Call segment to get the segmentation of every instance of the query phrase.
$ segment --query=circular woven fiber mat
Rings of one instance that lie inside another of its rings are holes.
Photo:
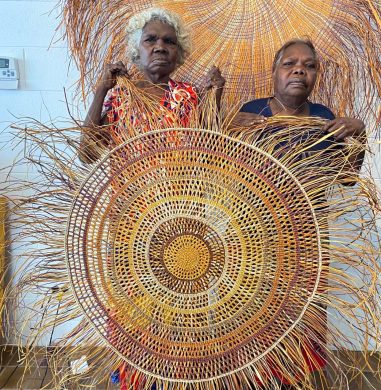
[[[315,294],[321,267],[321,257],[317,222],[309,200],[296,178],[274,158],[257,148],[215,132],[192,129],[171,129],[147,133],[134,138],[110,151],[85,179],[73,202],[67,228],[66,243],[67,264],[73,290],[84,314],[110,348],[131,365],[152,376],[170,381],[199,382],[231,374],[251,365],[271,353],[288,333],[296,329]]]
[[[324,52],[332,50],[327,39],[332,23],[332,18],[340,13],[340,1],[334,0],[288,0],[269,2],[265,0],[246,0],[234,2],[229,0],[215,2],[211,0],[199,2],[191,1],[177,1],[158,0],[149,2],[154,6],[167,8],[181,15],[191,29],[194,42],[194,49],[189,59],[176,73],[176,77],[181,80],[202,80],[205,75],[205,69],[209,69],[212,64],[217,64],[222,70],[227,82],[226,89],[235,91],[235,99],[237,90],[252,98],[254,91],[258,97],[268,96],[272,84],[271,80],[272,64],[276,51],[288,40],[297,37],[309,36],[316,44],[318,48]],[[133,1],[137,10],[143,8],[138,0]],[[143,0],[142,4],[146,6],[147,2]]]

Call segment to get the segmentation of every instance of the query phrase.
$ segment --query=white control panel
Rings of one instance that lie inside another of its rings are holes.
[[[19,72],[17,59],[9,57],[0,57],[0,89],[17,89],[19,84]]]

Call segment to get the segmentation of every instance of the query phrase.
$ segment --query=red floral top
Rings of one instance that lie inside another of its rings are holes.
[[[123,90],[119,85],[110,90],[105,100],[103,107],[103,112],[107,114],[108,120],[111,125],[111,134],[116,142],[122,142],[129,138],[131,135],[152,130],[152,122],[150,119],[150,112],[136,105],[127,109],[129,97],[128,92]],[[170,79],[166,88],[163,96],[160,101],[161,112],[154,124],[163,124],[158,128],[178,127],[187,127],[193,110],[198,105],[198,96],[195,87],[187,83],[175,81]]]
[[[159,118],[155,121],[149,120],[153,113],[148,111],[145,107],[134,102],[128,106],[130,100],[129,92],[118,85],[109,91],[103,105],[103,111],[111,125],[110,130],[113,139],[116,144],[126,141],[131,135],[145,132],[152,130],[152,122],[160,128],[179,127],[187,127],[198,103],[198,96],[195,87],[185,82],[178,82],[170,79],[160,102]],[[119,373],[120,389],[123,390],[132,389],[136,390],[144,387],[144,378],[135,369],[129,368],[124,364],[118,369]],[[117,343],[113,331],[112,324],[110,324],[109,333],[109,339],[113,344]],[[116,191],[126,183],[113,180],[112,188]]]

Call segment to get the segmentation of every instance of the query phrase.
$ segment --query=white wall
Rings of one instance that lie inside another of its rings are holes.
[[[29,117],[45,123],[53,121],[59,127],[60,120],[69,118],[65,98],[64,89],[65,87],[69,102],[72,102],[73,86],[79,75],[73,65],[69,70],[69,57],[66,42],[61,39],[62,31],[56,31],[60,21],[59,17],[60,11],[57,7],[57,1],[8,1],[0,0],[0,57],[6,56],[17,58],[19,65],[20,77],[19,90],[0,90],[0,193],[5,180],[6,171],[1,169],[11,164],[23,150],[23,144],[10,147],[13,136],[9,125],[16,122],[23,122],[25,117]],[[12,173],[13,177],[23,179],[28,178],[33,179],[34,173],[28,168],[16,168]],[[12,246],[11,251],[12,262],[23,249]],[[55,330],[55,338],[59,337],[60,333],[65,332],[62,328]],[[34,297],[27,297],[25,304],[29,306]],[[76,118],[83,115],[75,110],[73,113]],[[77,98],[75,107],[79,106]],[[66,329],[72,329],[72,325]]]
[[[20,84],[18,90],[0,90],[0,147],[11,137],[10,130],[6,127],[12,123],[17,122],[17,118],[28,116],[43,122],[68,117],[64,93],[64,88],[68,89],[69,99],[71,92],[70,88],[79,75],[74,68],[68,69],[69,60],[66,42],[59,39],[61,35],[60,31],[55,31],[59,22],[59,11],[56,7],[57,1],[6,1],[2,0],[0,18],[0,56],[10,56],[19,60]],[[0,166],[4,166],[12,162],[16,151],[2,148],[0,152]]]

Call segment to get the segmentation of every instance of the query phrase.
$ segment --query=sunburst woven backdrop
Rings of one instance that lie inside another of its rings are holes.
[[[249,383],[255,388],[277,386],[277,378],[282,378],[300,389],[316,389],[313,379],[306,372],[312,350],[319,350],[316,360],[327,358],[334,373],[331,385],[343,386],[354,376],[361,376],[365,367],[379,376],[379,369],[365,358],[362,366],[345,354],[350,349],[378,351],[380,346],[380,239],[375,219],[380,215],[379,195],[370,176],[354,176],[346,166],[346,157],[340,150],[332,151],[329,160],[323,152],[310,153],[310,149],[322,136],[320,129],[324,121],[308,118],[273,118],[251,129],[232,129],[228,122],[215,121],[215,112],[209,113],[200,108],[189,129],[163,129],[143,134],[136,134],[110,151],[100,148],[101,160],[93,165],[83,165],[76,158],[78,147],[75,135],[79,128],[59,129],[36,124],[21,131],[20,140],[31,146],[20,164],[33,164],[39,172],[38,179],[30,183],[10,182],[12,226],[20,228],[14,242],[24,241],[26,250],[21,256],[25,265],[17,275],[16,289],[7,291],[8,300],[17,295],[18,304],[31,318],[26,318],[18,336],[23,338],[26,366],[33,364],[35,347],[39,346],[51,329],[75,319],[80,323],[48,350],[47,359],[54,375],[50,386],[76,388],[95,385],[107,379],[113,370],[123,367],[142,389],[150,389],[153,383],[172,389],[196,388],[201,389],[244,389]],[[67,362],[85,354],[91,369],[75,376]],[[325,195],[333,182],[355,181],[358,185],[350,192],[339,189],[329,197]],[[32,308],[23,307],[23,295],[33,293],[40,297]],[[276,146],[286,142],[293,152],[286,154]],[[14,195],[26,188],[31,195],[22,198]],[[138,98],[137,88],[127,81],[126,88],[135,88],[133,95]],[[153,128],[163,128],[161,123],[153,119]],[[147,107],[155,119],[156,106]],[[346,355],[345,370],[339,361]],[[213,95],[206,107],[215,104]],[[363,145],[354,145],[353,154]],[[341,330],[344,322],[350,333]],[[43,312],[37,323],[35,315]]]
[[[94,86],[105,63],[124,59],[125,45],[125,27],[130,15],[152,6],[167,8],[180,14],[193,35],[194,49],[189,59],[175,74],[178,79],[195,83],[200,85],[210,67],[214,64],[220,67],[227,80],[225,95],[227,103],[267,96],[272,93],[271,76],[271,67],[275,52],[289,39],[307,36],[314,42],[322,61],[322,71],[315,90],[315,98],[329,107],[338,115],[356,116],[366,121],[370,115],[374,121],[377,116],[376,98],[381,95],[381,47],[379,43],[381,34],[381,3],[377,0],[289,0],[269,1],[265,0],[215,1],[206,0],[198,1],[99,0],[88,2],[66,0],[61,2],[63,10],[63,17],[66,34],[72,54],[80,70],[82,87],[86,93]]]

